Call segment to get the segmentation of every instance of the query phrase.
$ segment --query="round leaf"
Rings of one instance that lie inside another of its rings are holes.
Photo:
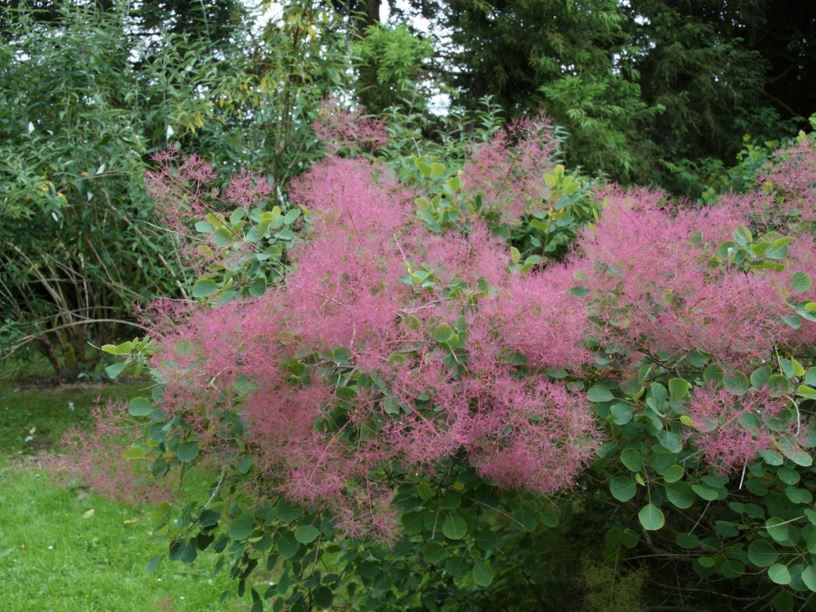
[[[303,544],[309,544],[317,538],[319,534],[319,530],[313,525],[302,525],[297,527],[294,534],[297,541]]]
[[[653,531],[661,529],[665,523],[665,518],[663,512],[656,506],[652,504],[647,504],[642,508],[638,514],[638,519],[645,530]]]
[[[816,565],[808,565],[802,572],[801,577],[802,581],[809,590],[816,593]]]
[[[636,485],[633,479],[625,476],[621,477],[613,478],[610,482],[609,486],[612,496],[619,501],[626,502],[632,499],[636,493]]]
[[[326,609],[330,608],[333,602],[333,593],[327,586],[321,586],[313,592],[313,597],[315,604],[318,609]]]
[[[766,522],[766,529],[769,535],[777,542],[786,542],[789,538],[788,524],[783,519],[776,517],[769,517]]]
[[[475,564],[472,570],[472,576],[476,584],[482,587],[486,587],[490,585],[494,578],[494,572],[489,562],[485,560],[486,561],[480,561]]]
[[[769,578],[775,583],[781,585],[786,585],[790,583],[791,577],[787,566],[778,563],[769,567],[768,572]]]
[[[203,298],[209,296],[217,290],[218,286],[215,281],[207,279],[202,279],[195,283],[192,289],[192,295],[196,298]]]
[[[686,380],[679,378],[672,378],[668,381],[669,393],[672,400],[681,400],[688,397],[690,385]]]
[[[717,490],[707,486],[698,484],[692,485],[692,490],[701,498],[707,501],[711,501],[715,500],[720,496]]]
[[[452,540],[459,540],[463,538],[467,535],[467,524],[464,518],[456,514],[449,514],[443,523],[442,530],[444,536]]]
[[[674,464],[668,467],[663,475],[665,482],[669,483],[673,483],[678,481],[683,478],[684,472],[683,467],[678,464]]]
[[[196,442],[192,441],[183,443],[179,446],[176,453],[180,462],[188,463],[192,461],[197,457],[199,450]]]
[[[740,396],[745,394],[748,390],[750,385],[749,380],[744,374],[738,371],[736,371],[723,377],[723,387],[731,394]]]
[[[687,483],[680,482],[666,487],[666,497],[674,506],[680,509],[688,509],[693,505],[695,497],[691,488]]]
[[[587,391],[587,397],[590,402],[604,402],[613,400],[614,398],[613,394],[609,390],[609,389],[602,385],[594,385]]]
[[[247,516],[243,516],[231,524],[229,530],[229,534],[232,539],[238,541],[245,539],[250,536],[253,530],[251,519]]]
[[[641,453],[636,449],[630,448],[625,450],[620,454],[620,459],[624,466],[631,471],[636,472],[640,471],[642,467],[642,458]]]
[[[791,278],[791,287],[795,293],[805,293],[811,288],[812,284],[811,277],[802,272],[796,272]]]
[[[143,397],[136,397],[131,399],[128,406],[128,411],[131,416],[142,417],[150,415],[153,411],[154,407],[148,399]]]
[[[759,567],[767,567],[775,563],[778,558],[778,554],[771,544],[763,540],[756,540],[749,545],[748,550],[748,558],[751,563]]]

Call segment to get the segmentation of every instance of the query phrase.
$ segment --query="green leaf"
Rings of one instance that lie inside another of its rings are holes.
[[[809,565],[802,571],[801,576],[802,581],[809,590],[816,593],[816,565]]]
[[[142,417],[150,415],[153,411],[154,407],[148,399],[143,397],[136,397],[131,399],[128,406],[128,411],[130,415],[137,417]]]
[[[172,542],[169,548],[169,559],[176,561],[181,561],[184,563],[191,563],[196,559],[197,554],[196,548],[193,540],[187,540],[177,539]]]
[[[330,608],[333,602],[333,592],[326,586],[321,586],[312,593],[314,602],[318,609],[326,609]]]
[[[633,472],[637,472],[641,470],[643,465],[641,453],[637,449],[629,448],[623,451],[620,456],[620,460],[626,468]]]
[[[775,583],[781,585],[787,585],[791,582],[791,577],[787,566],[777,563],[769,567],[768,572],[769,579]]]
[[[286,213],[283,217],[283,223],[286,225],[290,225],[296,221],[300,217],[301,213],[300,209],[294,208],[286,212]]]
[[[179,461],[186,463],[193,461],[198,456],[199,450],[196,441],[189,441],[179,445],[176,454]]]
[[[645,530],[653,531],[661,529],[665,523],[665,518],[663,512],[656,506],[652,504],[647,504],[642,508],[638,514],[638,519]]]
[[[163,558],[164,554],[158,554],[151,558],[147,566],[147,570],[148,574],[152,574],[156,569],[159,564]]]
[[[231,525],[229,529],[229,537],[236,541],[240,541],[245,539],[250,536],[253,530],[252,522],[250,517],[244,515],[234,522]]]
[[[766,384],[772,397],[780,397],[790,393],[792,388],[789,379],[780,374],[774,374],[766,380]]]
[[[453,329],[450,325],[446,324],[439,325],[434,330],[433,334],[436,341],[443,344],[448,342],[454,338],[455,333]]]
[[[528,508],[520,507],[513,512],[512,516],[514,520],[514,524],[516,524],[522,529],[527,532],[531,532],[534,531],[538,523],[538,518],[535,512]]]
[[[425,544],[423,548],[423,555],[429,563],[438,564],[447,558],[448,552],[446,548],[437,542],[431,541]]]
[[[617,403],[611,406],[610,410],[613,420],[616,425],[624,425],[628,423],[632,420],[632,406],[627,404]]]
[[[808,399],[816,399],[816,389],[808,385],[801,384],[797,387],[796,392],[797,396],[802,397]]]
[[[193,286],[192,291],[193,298],[203,298],[207,297],[213,293],[218,289],[218,285],[215,281],[208,279],[198,280]]]
[[[209,509],[207,509],[200,513],[199,520],[202,527],[209,527],[213,526],[217,524],[220,518],[220,513]]]
[[[769,380],[773,373],[770,367],[766,366],[760,366],[751,373],[750,378],[750,383],[754,388],[759,389],[763,387]]]
[[[807,489],[798,488],[793,486],[786,486],[785,491],[786,496],[793,504],[810,504],[813,500],[813,494]]]
[[[468,563],[463,558],[449,558],[445,564],[445,572],[449,575],[455,578],[461,577],[467,574],[471,569]]]
[[[757,452],[758,456],[763,459],[766,464],[772,466],[781,466],[784,462],[782,455],[776,451],[771,449],[764,449]]]
[[[695,484],[691,486],[691,487],[694,492],[701,498],[707,501],[711,501],[715,500],[720,496],[717,490],[707,486],[699,484]]]
[[[442,533],[448,538],[452,540],[459,540],[463,538],[467,535],[467,523],[464,518],[457,514],[450,514],[445,519],[442,526]]]
[[[622,502],[626,502],[632,499],[636,493],[636,485],[633,479],[626,476],[613,478],[610,482],[609,485],[610,492],[615,499]]]
[[[743,373],[736,371],[723,377],[723,387],[731,394],[739,396],[744,395],[748,390],[750,386],[749,380]]]
[[[281,531],[276,534],[276,546],[282,557],[286,559],[292,559],[297,555],[302,545],[293,538],[290,531]]]
[[[658,433],[657,436],[659,443],[666,449],[673,453],[678,454],[682,451],[683,445],[683,438],[677,433],[666,431],[665,430]]]
[[[679,533],[676,538],[677,544],[682,548],[687,550],[694,549],[700,547],[701,543],[699,539],[696,535],[689,533]]]
[[[549,528],[553,528],[557,527],[559,523],[559,519],[558,515],[553,512],[546,510],[542,510],[539,515],[540,520],[543,525]]]
[[[800,317],[794,314],[795,315],[786,315],[782,317],[782,321],[788,326],[793,329],[796,330],[800,329],[802,322]]]
[[[753,237],[750,231],[747,227],[740,225],[736,229],[732,234],[736,242],[741,246],[745,247],[753,241]]]
[[[681,400],[686,398],[689,394],[690,384],[686,380],[679,378],[672,378],[668,381],[669,393],[672,400]]]
[[[796,272],[791,278],[791,287],[795,293],[805,293],[811,288],[812,284],[811,277],[802,272]]]
[[[138,446],[131,446],[124,450],[122,455],[124,459],[131,460],[140,459],[145,457],[145,453],[144,449]]]
[[[717,386],[723,381],[724,373],[721,367],[715,364],[711,364],[706,367],[703,373],[704,382],[711,386]]]
[[[121,356],[128,355],[134,350],[134,341],[127,341],[117,345],[107,344],[102,345],[101,349],[103,352],[117,356]]]
[[[194,226],[196,231],[200,233],[209,233],[213,231],[213,226],[208,222],[204,220],[201,220],[196,222]]]
[[[477,562],[473,567],[472,574],[474,581],[478,586],[487,587],[493,582],[494,576],[494,571],[489,561],[486,560]]]
[[[439,162],[432,162],[430,169],[430,173],[431,177],[436,178],[444,174],[445,170],[445,165]]]
[[[769,517],[766,522],[766,530],[771,537],[776,541],[782,543],[786,542],[789,538],[788,524],[782,518],[776,517]]]
[[[307,524],[297,527],[294,533],[295,539],[302,544],[308,544],[315,540],[319,535],[319,529],[312,525]]]
[[[811,455],[800,447],[797,442],[789,438],[782,438],[775,442],[776,447],[781,451],[783,455],[801,467],[810,467],[813,463],[813,459]]]
[[[344,347],[337,347],[333,352],[333,360],[335,364],[340,365],[348,363],[350,361],[351,357],[350,351]]]
[[[589,401],[594,403],[610,401],[614,399],[614,396],[608,388],[602,385],[594,385],[587,391],[587,397]]]
[[[664,481],[667,483],[674,483],[682,479],[684,474],[684,470],[682,466],[678,464],[674,464],[668,467],[663,475]]]
[[[779,555],[770,543],[763,540],[756,540],[748,546],[748,558],[751,563],[758,567],[767,567],[775,563]]]
[[[119,361],[108,366],[105,369],[106,374],[114,381],[118,376],[125,368],[127,365],[127,363],[123,361]]]

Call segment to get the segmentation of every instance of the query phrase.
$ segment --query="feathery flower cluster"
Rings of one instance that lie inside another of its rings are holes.
[[[774,440],[779,434],[769,429],[763,421],[776,416],[788,405],[786,398],[771,398],[766,390],[751,390],[741,397],[736,398],[725,390],[715,390],[708,387],[701,387],[694,391],[689,408],[689,414],[699,432],[694,438],[694,442],[703,452],[708,462],[726,472],[739,470],[760,451],[772,448]]]
[[[352,112],[342,109],[336,100],[328,99],[322,104],[317,121],[313,124],[312,128],[323,143],[329,154],[334,154],[339,152],[361,150],[365,152],[374,152],[385,147],[388,143],[386,127],[382,121],[365,117],[358,111]]]
[[[507,129],[497,134],[488,142],[475,147],[464,168],[462,176],[464,188],[467,192],[481,194],[483,208],[495,214],[502,223],[515,224],[532,205],[541,201],[546,194],[546,183],[543,175],[554,167],[553,158],[558,149],[558,144],[553,135],[551,121],[542,114],[533,120],[519,119]]]
[[[126,416],[126,407],[120,403],[110,402],[106,404],[99,403],[90,410],[95,429],[89,431],[72,428],[65,433],[61,441],[68,450],[68,454],[47,456],[40,463],[62,484],[77,480],[85,486],[92,486],[102,496],[131,503],[139,502],[157,503],[171,499],[170,491],[159,483],[147,477],[144,470],[138,469],[133,460],[111,460],[121,457],[123,442],[127,442],[130,425]]]
[[[473,224],[466,233],[431,234],[411,213],[410,196],[380,167],[365,160],[328,157],[290,187],[292,201],[312,211],[311,238],[290,253],[295,267],[284,285],[255,300],[191,312],[183,324],[159,334],[154,365],[166,384],[162,410],[184,413],[204,437],[211,435],[206,427],[215,406],[234,406],[236,385],[245,377],[256,387],[241,407],[258,455],[257,466],[275,480],[291,500],[330,507],[350,533],[393,534],[393,513],[386,504],[392,493],[373,482],[360,488],[375,467],[391,460],[431,471],[435,462],[464,451],[479,472],[502,485],[548,493],[569,485],[589,457],[598,437],[584,396],[539,374],[526,381],[515,376],[511,354],[520,355],[531,368],[578,367],[587,355],[581,343],[586,321],[579,299],[570,294],[571,271],[556,268],[521,277],[508,273],[509,249],[483,225]],[[375,385],[357,384],[353,391],[339,389],[326,357],[341,348],[347,355],[338,369],[357,372]],[[315,424],[332,418],[338,405],[345,405],[349,415],[324,431]],[[419,269],[427,272],[425,285],[405,279]],[[371,428],[381,431],[376,437],[359,433]]]
[[[793,343],[802,337],[781,320],[790,311],[784,300],[784,290],[791,272],[767,270],[748,273],[737,267],[713,268],[708,264],[718,244],[747,222],[736,210],[724,206],[696,209],[686,208],[674,213],[660,203],[660,198],[652,193],[611,191],[607,195],[607,207],[599,223],[581,236],[578,246],[584,257],[575,262],[591,292],[595,314],[604,322],[600,334],[607,343],[619,343],[627,352],[656,354],[663,351],[675,354],[697,350],[710,354],[724,364],[740,367],[761,361],[769,356],[774,342]],[[805,240],[799,248],[807,258]]]
[[[553,378],[591,376],[597,346],[621,357],[624,368],[646,356],[702,352],[729,368],[755,367],[768,359],[774,345],[791,346],[816,339],[814,329],[795,330],[783,323],[790,270],[751,270],[710,263],[718,245],[760,218],[768,202],[765,192],[727,196],[717,207],[701,208],[672,204],[658,191],[605,189],[606,208],[599,222],[581,233],[567,261],[522,274],[511,272],[509,244],[491,233],[488,223],[517,223],[545,194],[544,173],[551,168],[555,145],[547,120],[521,123],[473,151],[462,173],[466,197],[482,196],[482,216],[468,216],[461,227],[436,235],[414,214],[412,194],[381,163],[330,155],[290,185],[291,202],[311,212],[308,239],[288,251],[293,269],[284,283],[261,296],[214,308],[199,306],[185,313],[169,312],[177,324],[156,326],[153,365],[165,387],[162,411],[181,415],[198,431],[201,450],[219,453],[225,446],[217,424],[222,411],[237,410],[246,422],[256,466],[272,489],[294,501],[330,508],[346,534],[392,538],[396,529],[390,486],[371,478],[382,466],[398,463],[415,472],[432,472],[441,460],[465,458],[481,475],[503,487],[549,493],[570,486],[589,460],[600,437],[584,392]],[[774,441],[766,429],[747,430],[746,414],[769,419],[785,405],[756,390],[740,398],[707,387],[693,393],[690,414],[700,428],[691,438],[710,462],[729,472]],[[185,216],[201,212],[197,199],[213,177],[200,159],[180,162],[171,151],[150,183],[160,209],[180,208]],[[384,128],[327,106],[319,127],[330,151],[372,149],[384,144]],[[812,196],[812,152],[796,149],[774,171],[789,177],[800,204]],[[242,173],[224,193],[231,203],[249,207],[268,195],[268,184]],[[795,235],[788,261],[800,271],[816,272],[814,239]]]

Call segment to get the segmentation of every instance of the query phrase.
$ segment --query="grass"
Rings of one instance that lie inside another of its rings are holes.
[[[150,507],[136,507],[104,499],[81,488],[63,489],[52,483],[47,474],[36,466],[35,455],[59,451],[59,436],[70,427],[87,425],[89,410],[97,399],[127,398],[144,385],[137,384],[26,388],[0,381],[0,483],[0,585],[0,610],[20,611],[161,610],[241,610],[249,607],[232,595],[223,603],[219,603],[220,594],[235,587],[226,574],[210,575],[215,556],[201,554],[193,566],[164,560],[152,575],[147,572],[146,565],[153,556],[166,551],[167,542],[157,542],[150,535]]]
[[[63,433],[72,426],[89,426],[89,412],[97,401],[123,400],[133,396],[144,387],[144,383],[128,383],[93,385],[81,384],[50,387],[40,386],[23,386],[18,383],[0,382],[0,455],[16,455],[46,450],[57,446]]]

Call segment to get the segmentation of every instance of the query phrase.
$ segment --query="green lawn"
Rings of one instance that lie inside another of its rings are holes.
[[[70,426],[87,424],[88,411],[98,397],[127,397],[142,385],[137,384],[47,389],[28,389],[0,382],[0,550],[0,610],[65,611],[110,610],[244,610],[249,606],[232,596],[224,603],[219,603],[220,594],[235,587],[226,575],[210,576],[215,557],[201,554],[193,566],[166,561],[151,575],[145,570],[149,559],[166,549],[166,543],[154,541],[150,534],[149,508],[132,506],[103,499],[81,488],[66,490],[54,485],[44,471],[35,467],[37,454],[59,452],[58,438]]]

